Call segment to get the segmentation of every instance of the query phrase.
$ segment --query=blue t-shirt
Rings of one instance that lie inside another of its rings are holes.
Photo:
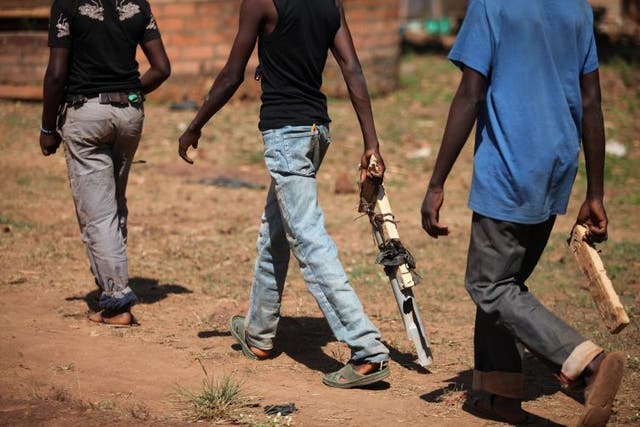
[[[499,220],[528,224],[542,223],[552,215],[565,213],[577,169],[581,138],[582,107],[580,76],[597,70],[598,60],[593,31],[593,13],[586,0],[471,0],[463,24],[448,58],[458,66],[472,68],[487,77],[487,92],[477,120],[473,178],[468,206],[477,213]]]

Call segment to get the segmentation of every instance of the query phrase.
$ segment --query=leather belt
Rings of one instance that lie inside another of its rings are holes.
[[[129,101],[126,93],[120,92],[107,92],[105,93],[98,93],[98,99],[100,104],[111,104],[128,105]]]
[[[128,106],[129,104],[136,105],[141,104],[144,99],[143,95],[139,92],[104,92],[93,96],[77,95],[71,95],[66,98],[66,102],[68,106],[77,107],[82,105],[90,99],[97,98],[98,103],[122,106]]]

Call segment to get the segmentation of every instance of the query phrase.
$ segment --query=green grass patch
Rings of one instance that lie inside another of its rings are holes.
[[[625,86],[631,88],[634,86],[634,77],[633,75],[636,69],[636,67],[628,61],[626,61],[621,58],[615,58],[605,65],[603,65],[604,70],[612,71],[620,75]]]
[[[635,271],[633,265],[637,260],[640,253],[640,242],[624,241],[606,243],[603,247],[603,252],[601,256],[606,267],[610,278],[620,290],[624,290],[627,284],[637,280]]]
[[[382,267],[373,263],[364,263],[358,262],[350,265],[345,269],[351,281],[359,283],[377,284],[386,282],[386,278],[382,271]]]
[[[263,151],[255,151],[249,153],[246,159],[249,164],[258,164],[262,163],[264,158],[263,153]]]
[[[16,178],[16,183],[21,186],[28,186],[30,185],[32,181],[31,177],[27,176],[20,176]]]
[[[615,197],[611,200],[611,204],[618,206],[640,206],[640,193],[634,192],[635,193],[620,195]]]
[[[566,234],[558,232],[552,234],[542,258],[529,281],[532,285],[535,293],[543,294],[559,290],[566,294],[572,300],[575,296],[574,303],[582,307],[588,306],[581,296],[575,297],[576,292],[582,292],[578,285],[587,281],[580,272],[571,252],[566,246]],[[609,276],[619,291],[624,291],[628,284],[636,282],[635,271],[633,266],[640,249],[640,243],[629,241],[609,242],[596,246],[601,252],[601,257],[606,268]]]
[[[406,186],[406,182],[405,180],[397,179],[391,179],[387,181],[385,179],[385,183],[388,187],[395,188],[402,188]]]
[[[607,156],[606,159],[604,175],[605,182],[605,186],[610,186],[621,187],[623,188],[631,183],[631,181],[637,179],[638,171],[638,161],[627,157],[619,157]]]
[[[9,226],[17,230],[22,231],[28,231],[32,229],[33,225],[29,222],[18,221],[5,214],[0,214],[0,224],[2,225]]]
[[[27,117],[20,113],[9,113],[3,118],[6,124],[12,127],[22,128],[26,129],[31,127],[32,121],[32,117]]]
[[[198,360],[205,377],[202,381],[201,388],[197,390],[192,390],[180,387],[177,392],[180,401],[185,407],[184,412],[188,419],[195,421],[232,422],[239,420],[241,410],[250,406],[248,398],[241,392],[241,384],[230,375],[225,375],[219,380],[208,373],[201,360]]]
[[[402,58],[402,67],[404,71],[401,73],[400,80],[401,91],[394,94],[401,103],[412,102],[416,102],[423,106],[427,106],[437,103],[450,103],[453,98],[454,92],[454,88],[451,84],[451,73],[455,71],[455,67],[445,58],[439,55],[425,55],[417,56],[409,54]]]
[[[96,402],[90,402],[89,405],[92,410],[101,411],[109,411],[115,409],[116,406],[114,402],[108,399],[104,400],[103,400]]]

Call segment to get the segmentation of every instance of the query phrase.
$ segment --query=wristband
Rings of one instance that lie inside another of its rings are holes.
[[[56,130],[50,130],[45,128],[41,126],[40,127],[40,132],[48,135],[52,135],[52,134],[56,133]]]

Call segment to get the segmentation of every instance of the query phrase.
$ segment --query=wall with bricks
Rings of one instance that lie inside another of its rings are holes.
[[[167,52],[172,64],[172,77],[152,95],[151,100],[180,100],[187,98],[199,101],[207,92],[214,78],[224,65],[237,30],[240,0],[149,0],[164,41]],[[351,32],[371,91],[375,93],[384,93],[397,88],[400,50],[399,19],[399,0],[343,0]],[[41,84],[48,56],[46,33],[42,31],[14,32],[0,31],[0,97],[37,98],[41,96]],[[0,2],[0,19],[9,16],[28,16],[32,18],[47,19],[51,0],[28,0],[20,6],[20,0],[15,0],[10,9]],[[324,79],[324,89],[329,96],[343,96],[347,92],[338,67],[330,55]],[[249,61],[245,80],[236,97],[257,97],[260,93],[260,85],[252,79],[257,65],[257,51]],[[141,72],[147,68],[147,62],[140,50],[138,56]]]
[[[9,98],[38,99],[42,97],[42,81],[48,60],[47,37],[46,33],[40,32],[24,32],[7,35],[0,33],[0,97]]]

